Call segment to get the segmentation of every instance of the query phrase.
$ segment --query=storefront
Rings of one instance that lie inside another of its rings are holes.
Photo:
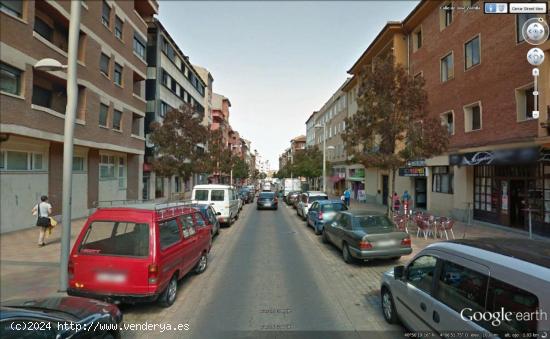
[[[526,230],[528,229],[528,212],[524,211],[529,207],[532,211],[533,232],[544,235],[550,235],[550,158],[547,150],[541,151],[538,147],[512,150],[490,151],[450,155],[450,163],[456,165],[474,166],[473,213],[474,219]]]
[[[349,170],[349,175],[347,179],[351,182],[352,198],[357,200],[358,198],[359,200],[359,195],[360,191],[364,191],[362,193],[364,196],[365,186],[365,169],[363,168],[352,168],[350,169]]]
[[[414,191],[412,192],[413,206],[415,208],[427,209],[427,173],[425,161],[421,160],[416,161],[411,161],[407,163],[407,167],[399,168],[399,177],[406,177],[410,178],[413,182]]]

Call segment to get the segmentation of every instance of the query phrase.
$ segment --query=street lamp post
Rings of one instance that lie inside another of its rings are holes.
[[[81,1],[71,1],[71,7],[68,42],[67,65],[63,65],[55,59],[43,59],[37,62],[35,66],[36,69],[46,71],[55,71],[67,69],[67,101],[65,117],[64,132],[63,169],[62,202],[62,229],[60,261],[59,292],[66,292],[68,285],[68,266],[70,247],[72,191],[73,140],[78,97],[77,72],[77,61],[80,25]]]

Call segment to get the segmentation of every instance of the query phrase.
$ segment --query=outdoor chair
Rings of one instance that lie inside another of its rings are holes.
[[[430,228],[428,221],[427,221],[422,218],[418,218],[417,220],[416,218],[417,232],[417,237],[419,237],[421,232],[423,233],[425,239],[427,239],[427,238]]]
[[[455,239],[454,233],[453,231],[453,227],[455,223],[456,222],[452,219],[445,218],[446,220],[441,221],[438,226],[438,229],[441,233],[442,236],[444,232],[445,233],[446,239],[449,240],[448,232],[449,230],[451,234],[453,239]]]

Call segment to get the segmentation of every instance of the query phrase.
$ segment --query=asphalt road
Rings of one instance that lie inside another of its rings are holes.
[[[265,210],[257,211],[254,205],[246,205],[239,219],[231,228],[224,228],[214,242],[207,271],[199,276],[190,275],[181,281],[176,302],[171,308],[164,309],[154,305],[122,306],[126,323],[171,325],[172,330],[132,331],[123,333],[123,337],[244,338],[392,338],[402,336],[403,330],[399,327],[389,325],[383,320],[379,305],[378,287],[381,273],[396,263],[387,261],[365,265],[345,265],[336,249],[321,243],[320,238],[298,218],[293,210],[281,204],[278,211]],[[173,330],[179,324],[188,324],[189,331]]]

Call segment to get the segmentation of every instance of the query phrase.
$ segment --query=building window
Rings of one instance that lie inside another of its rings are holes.
[[[131,132],[133,135],[142,136],[142,127],[143,117],[137,114],[133,113],[132,114],[132,132]]]
[[[453,79],[454,75],[453,53],[451,52],[441,59],[441,81],[444,82],[449,81],[447,80]]]
[[[518,121],[522,121],[533,118],[533,110],[535,109],[534,104],[534,97],[533,95],[534,87],[530,87],[526,89],[516,89],[516,102]]]
[[[133,49],[134,51],[141,59],[145,60],[146,56],[146,44],[142,38],[138,35],[134,33],[133,45]]]
[[[159,176],[156,176],[155,179],[155,198],[160,198],[164,197],[164,178]]]
[[[100,103],[99,122],[99,126],[107,127],[108,115],[109,108],[107,105],[101,104]]]
[[[171,108],[168,104],[163,101],[161,101],[160,108],[160,115],[161,117],[165,117],[168,112],[169,112]]]
[[[478,35],[477,37],[471,40],[465,44],[465,69],[468,69],[480,63],[480,40]]]
[[[498,203],[499,190],[494,177],[494,166],[475,166],[474,171],[474,209],[491,212],[491,211],[496,212]]]
[[[8,14],[19,17],[20,18],[22,17],[23,7],[23,1],[21,0],[0,0],[0,10]]]
[[[525,22],[532,18],[536,18],[538,14],[517,14],[516,17],[516,38],[518,43],[523,42],[524,40],[522,32],[523,24],[524,26]]]
[[[421,27],[418,27],[413,33],[413,51],[416,51],[422,47],[422,31]]]
[[[52,41],[53,33],[53,28],[40,18],[39,17],[35,17],[34,27],[34,31],[47,40],[51,42]]]
[[[38,171],[45,170],[46,167],[43,161],[44,154],[35,152],[7,151],[0,151],[0,170],[17,171]]]
[[[0,91],[16,95],[19,95],[21,91],[21,71],[6,64],[0,62]]]
[[[447,27],[452,23],[453,19],[453,6],[452,2],[450,2],[443,4],[440,8],[440,30],[442,30]]]
[[[103,1],[102,10],[102,22],[108,29],[110,26],[110,16],[111,8],[107,3],[106,1]]]
[[[84,167],[85,161],[84,157],[78,156],[74,156],[73,159],[73,164],[72,168],[73,172],[84,172]]]
[[[454,134],[454,113],[451,111],[450,111],[442,114],[441,113],[441,117],[442,125],[445,126],[450,136]]]
[[[482,113],[480,104],[478,103],[471,105],[464,107],[465,119],[465,131],[467,132],[479,130],[482,128]]]
[[[125,158],[119,156],[118,161],[118,188],[121,190],[126,189],[126,167]]]
[[[105,75],[108,77],[109,77],[110,59],[108,56],[102,53],[100,57],[100,71]]]
[[[172,62],[175,62],[176,54],[174,49],[166,39],[166,38],[163,37],[162,42],[162,50]]]
[[[117,16],[115,16],[115,27],[114,31],[115,37],[119,38],[118,39],[122,40],[123,32],[123,21]]]
[[[444,193],[453,194],[453,174],[452,169],[448,166],[438,166],[433,168],[432,185],[432,192]]]
[[[115,130],[121,130],[121,126],[122,112],[117,110],[114,110],[113,119],[113,123],[112,128]]]
[[[32,100],[32,104],[34,105],[51,108],[52,96],[52,91],[36,85],[33,86]]]
[[[117,63],[115,63],[114,72],[114,81],[116,85],[122,86],[122,77],[123,67]]]
[[[110,179],[115,178],[115,156],[107,155],[101,155],[100,158],[100,179]]]

